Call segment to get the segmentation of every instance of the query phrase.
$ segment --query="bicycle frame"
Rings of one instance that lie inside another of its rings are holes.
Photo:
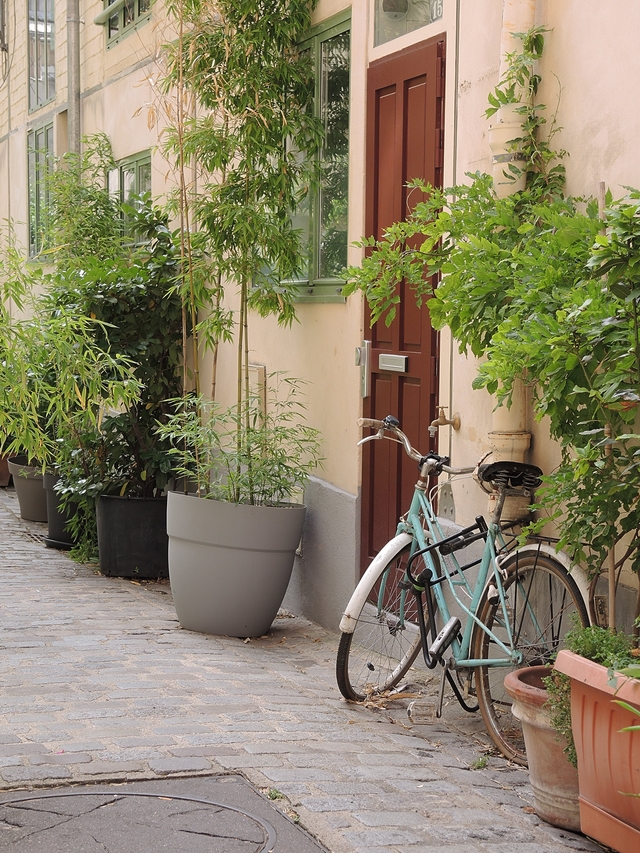
[[[425,594],[435,596],[437,608],[444,625],[451,616],[443,588],[445,580],[451,595],[466,616],[462,631],[462,638],[455,637],[450,647],[457,668],[470,668],[483,665],[496,666],[505,666],[522,663],[522,653],[514,649],[514,639],[505,596],[496,541],[501,549],[505,547],[499,525],[492,521],[486,531],[486,538],[475,584],[471,587],[464,574],[465,570],[476,565],[478,561],[463,567],[452,553],[444,556],[440,555],[437,564],[432,555],[433,551],[444,544],[459,539],[461,533],[446,538],[423,486],[420,481],[415,488],[410,508],[397,527],[397,534],[405,533],[412,537],[411,557],[422,558],[432,574],[432,580]],[[507,642],[503,642],[476,615],[480,600],[489,580],[493,583],[499,597],[502,616],[498,623],[507,632]],[[479,629],[485,632],[503,653],[504,657],[481,660],[468,658],[474,629]],[[421,594],[426,588],[416,583],[416,578],[407,570],[407,579],[417,593]],[[470,603],[466,604],[458,593],[457,587],[463,587],[470,598]],[[437,627],[432,624],[431,628],[434,639]],[[422,520],[427,524],[428,537],[425,532]],[[447,564],[449,560],[453,563],[451,569]],[[404,608],[404,597],[400,607]]]

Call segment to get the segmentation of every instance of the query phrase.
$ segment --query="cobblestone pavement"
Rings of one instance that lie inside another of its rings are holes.
[[[176,619],[168,584],[143,585],[106,577],[41,544],[44,527],[19,520],[13,490],[0,490],[0,643],[2,654],[0,713],[0,790],[213,774],[240,773],[261,790],[284,795],[275,801],[333,853],[445,853],[603,851],[595,842],[549,826],[534,815],[527,772],[491,754],[484,769],[471,769],[486,754],[487,738],[479,721],[450,706],[438,723],[413,725],[407,715],[408,698],[378,709],[344,703],[333,680],[337,637],[299,617],[279,617],[268,636],[250,641],[201,635],[181,630]]]

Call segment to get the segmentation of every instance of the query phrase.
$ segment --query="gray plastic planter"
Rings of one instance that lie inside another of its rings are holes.
[[[16,456],[8,460],[9,471],[13,476],[13,481],[19,504],[21,517],[26,520],[41,522],[47,522],[47,509],[46,494],[43,487],[43,475],[40,469],[27,465],[26,457]]]
[[[203,633],[241,637],[262,636],[268,631],[283,600],[291,575],[306,511],[304,506],[258,507],[209,500],[171,491],[168,496],[167,529],[169,540],[169,572],[172,592],[178,619],[183,628]]]

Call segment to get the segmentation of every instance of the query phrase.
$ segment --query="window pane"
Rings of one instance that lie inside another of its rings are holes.
[[[136,171],[134,165],[129,165],[121,167],[121,199],[127,204],[131,205],[132,201],[132,197],[136,192]]]
[[[134,0],[127,0],[124,6],[123,13],[123,26],[126,27],[134,21],[135,17],[135,4]]]
[[[138,171],[138,185],[137,192],[140,196],[145,193],[151,193],[151,164],[149,162],[139,164]]]
[[[150,0],[138,0],[138,11],[141,16],[145,14],[149,11],[151,5]]]
[[[28,15],[28,39],[29,61],[29,104],[33,109],[37,104],[37,52],[36,29],[36,13],[35,0],[29,0]]]
[[[443,16],[444,0],[375,0],[374,44],[379,45],[434,22]]]
[[[48,195],[47,176],[53,154],[53,124],[28,133],[27,137],[28,153],[28,188],[29,210],[29,241],[30,255],[36,255],[43,247],[43,238],[46,231],[48,211]]]
[[[347,263],[348,164],[349,82],[350,33],[346,32],[322,42],[321,48],[321,118],[324,126],[325,136],[321,160],[320,217],[320,233],[318,274],[320,278],[336,277]]]
[[[108,37],[110,38],[118,34],[119,30],[119,13],[109,18],[108,25]]]
[[[47,0],[46,15],[46,96],[46,100],[52,100],[55,96],[55,4],[54,0]]]
[[[36,65],[37,87],[37,104],[43,104],[46,100],[46,66],[45,43],[45,26],[46,28],[44,0],[36,0]]]

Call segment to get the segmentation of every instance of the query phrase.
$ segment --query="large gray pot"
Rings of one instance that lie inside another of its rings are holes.
[[[240,637],[262,636],[268,631],[283,600],[291,575],[304,521],[305,507],[298,505],[275,507],[257,507],[210,500],[171,491],[168,496],[167,529],[169,540],[169,574],[174,603],[179,621],[183,628],[204,633]]]
[[[8,460],[9,471],[13,476],[13,481],[19,504],[21,517],[26,520],[41,522],[47,522],[47,511],[46,494],[43,487],[43,474],[39,468],[28,466],[26,456],[16,456]]]

